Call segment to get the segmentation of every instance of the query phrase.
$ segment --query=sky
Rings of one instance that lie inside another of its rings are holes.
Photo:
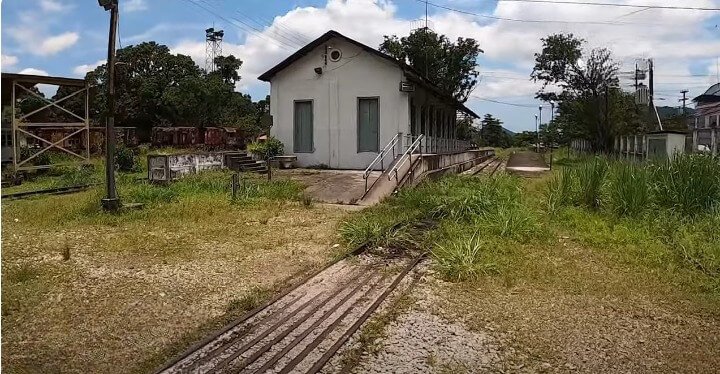
[[[435,31],[451,38],[476,38],[484,52],[477,63],[481,81],[466,104],[481,116],[489,112],[502,120],[505,127],[513,131],[534,130],[538,106],[544,104],[533,98],[539,86],[528,79],[534,63],[534,54],[541,50],[541,38],[554,33],[572,33],[587,40],[586,50],[607,46],[621,65],[621,71],[631,73],[637,60],[651,58],[655,61],[656,105],[678,106],[682,90],[687,88],[689,97],[697,96],[718,81],[718,59],[720,55],[720,11],[646,8],[647,5],[720,8],[720,0],[587,0],[583,1],[645,6],[641,7],[620,7],[496,0],[431,0],[428,6],[429,25]],[[415,0],[120,0],[119,47],[152,40],[170,47],[172,52],[189,55],[202,67],[205,62],[205,28],[224,29],[223,55],[232,54],[243,60],[237,90],[251,95],[255,101],[269,93],[269,84],[256,80],[259,75],[310,41],[331,29],[376,48],[386,35],[404,36],[424,24],[425,2]],[[1,71],[33,74],[81,77],[106,59],[109,16],[94,0],[1,0]],[[621,74],[623,89],[631,90],[631,74]],[[543,122],[550,118],[548,107],[543,110]]]

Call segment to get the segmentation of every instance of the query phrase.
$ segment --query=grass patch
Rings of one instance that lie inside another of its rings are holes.
[[[417,188],[404,190],[382,204],[355,214],[341,225],[339,231],[344,240],[351,245],[366,243],[370,245],[404,249],[409,248],[419,248],[431,252],[438,271],[445,279],[457,281],[477,279],[481,276],[501,272],[503,268],[497,258],[505,256],[503,248],[544,237],[541,224],[534,209],[529,209],[524,203],[521,179],[504,174],[492,177],[451,176],[421,185]]]

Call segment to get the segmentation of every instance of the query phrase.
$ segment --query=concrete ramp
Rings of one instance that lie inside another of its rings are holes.
[[[396,174],[393,169],[383,172],[364,197],[359,201],[359,205],[374,205],[400,188],[407,186],[414,186],[428,178],[437,178],[443,175],[460,173],[487,159],[489,155],[494,155],[494,150],[489,149],[473,150],[464,152],[447,154],[413,154],[411,158],[405,160],[401,159],[394,161],[400,165]]]
[[[285,170],[277,169],[273,169],[273,178],[283,178],[297,181],[307,186],[304,193],[315,201],[334,204],[356,204],[362,197],[365,191],[365,181],[363,178],[363,171],[349,170],[296,169],[289,169]],[[373,172],[370,177],[374,178],[379,176],[381,172]]]

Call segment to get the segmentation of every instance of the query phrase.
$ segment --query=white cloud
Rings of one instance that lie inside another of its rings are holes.
[[[49,26],[56,23],[62,19],[56,12],[40,11],[25,11],[18,13],[17,18],[13,18],[17,23],[9,24],[7,29],[2,30],[12,38],[23,51],[29,53],[40,56],[47,56],[55,54],[68,48],[76,44],[79,39],[79,33],[70,31],[59,33],[50,33]],[[64,5],[54,2],[47,3],[55,5],[42,5],[46,3],[40,2],[41,11],[45,7],[49,7],[49,9],[56,9]]]
[[[51,55],[55,54],[74,45],[79,39],[79,34],[75,32],[67,32],[46,38],[40,42],[39,48],[34,50],[36,54],[44,56]]]
[[[1,57],[0,64],[2,65],[2,69],[5,70],[15,65],[16,65],[19,60],[16,56],[2,54]]]
[[[99,60],[94,63],[89,64],[85,64],[77,66],[73,69],[73,73],[76,75],[81,76],[85,76],[86,73],[91,71],[98,67],[99,66],[106,63],[105,59],[101,60]]]
[[[73,6],[64,4],[56,0],[40,0],[40,7],[42,11],[48,13],[63,12],[73,7]]]
[[[119,6],[122,11],[131,12],[146,10],[147,8],[147,3],[143,0],[128,0],[126,1]]]
[[[38,90],[44,94],[48,98],[54,96],[58,89],[58,86],[54,85],[44,84],[38,84],[37,86]],[[43,76],[49,76],[48,72],[44,70],[33,68],[26,68],[18,72],[19,74],[23,74]]]
[[[43,76],[48,76],[49,74],[45,71],[40,69],[32,68],[26,68],[18,72],[21,74],[36,75]]]
[[[689,77],[689,64],[694,60],[703,60],[714,56],[720,48],[720,41],[703,28],[703,22],[713,16],[712,12],[660,10],[654,9],[626,16],[633,9],[605,7],[500,2],[490,16],[526,20],[571,21],[574,23],[533,23],[496,20],[431,8],[431,21],[436,31],[454,39],[458,37],[471,37],[477,39],[485,52],[481,63],[503,66],[508,74],[514,74],[515,78],[486,77],[474,93],[484,97],[507,97],[534,93],[538,86],[528,81],[535,54],[542,46],[540,39],[552,33],[571,32],[587,40],[589,48],[604,46],[609,47],[617,60],[627,67],[632,66],[636,58],[654,57],[658,71],[666,74],[683,75],[672,80],[659,74],[657,84],[686,82],[690,85],[702,85],[708,80],[702,77]],[[240,44],[224,43],[223,49],[226,54],[232,53],[243,60],[241,90],[265,84],[256,80],[257,76],[302,46],[301,41],[308,42],[331,28],[375,48],[383,39],[383,35],[407,35],[411,30],[414,20],[397,17],[395,4],[385,1],[359,0],[329,0],[323,8],[310,7],[296,8],[274,19],[272,24],[261,33],[247,34],[244,42]],[[200,65],[204,65],[205,43],[201,40],[185,40],[175,45],[172,51],[189,55]],[[710,0],[699,0],[693,6],[712,6]],[[451,6],[473,6],[470,2],[461,1]],[[628,23],[620,25],[596,24],[592,22]],[[646,2],[660,4],[663,0],[647,0]],[[633,0],[615,0],[619,3],[631,3]]]

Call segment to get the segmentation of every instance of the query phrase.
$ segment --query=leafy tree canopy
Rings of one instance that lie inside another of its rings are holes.
[[[144,140],[148,139],[152,126],[226,126],[239,127],[252,133],[260,132],[261,121],[258,116],[260,112],[249,96],[235,91],[235,85],[241,78],[238,72],[243,62],[234,56],[220,56],[215,59],[217,71],[209,73],[198,67],[189,56],[171,53],[168,47],[151,41],[129,46],[118,50],[115,81],[116,107],[116,125],[138,127],[138,135]],[[107,112],[107,65],[103,64],[87,74],[85,78],[95,86],[91,107],[91,119],[102,124]],[[84,112],[84,103],[81,96],[70,98],[67,106],[74,112],[80,114]],[[73,87],[60,87],[55,97],[61,97],[72,91]],[[260,106],[265,109],[268,101],[264,101]]]
[[[635,132],[644,127],[643,116],[638,114],[631,96],[620,89],[617,75],[619,66],[612,58],[611,52],[603,47],[586,52],[582,51],[585,41],[576,37],[572,34],[554,34],[542,39],[544,49],[535,55],[535,65],[530,77],[533,81],[542,83],[542,88],[535,94],[540,100],[557,103],[558,113],[554,123],[546,128],[543,136],[547,141],[564,143],[574,138],[588,139],[597,151],[607,152],[611,150],[613,138],[619,134]]]
[[[506,132],[502,126],[503,122],[489,114],[486,114],[481,122],[482,127],[481,130],[481,145],[487,146],[507,148],[512,145],[512,137]]]
[[[477,59],[482,50],[475,39],[467,38],[460,38],[454,43],[445,36],[438,34],[427,28],[414,30],[409,36],[399,38],[395,35],[385,37],[378,50],[407,63],[419,72],[423,74],[443,91],[464,103],[478,82]]]

